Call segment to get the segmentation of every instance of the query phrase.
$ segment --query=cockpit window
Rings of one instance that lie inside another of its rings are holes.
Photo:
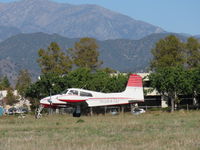
[[[84,92],[80,91],[80,96],[87,97],[93,97],[91,93]]]
[[[71,95],[78,95],[78,91],[76,90],[70,90],[68,94]]]
[[[67,94],[68,90],[63,90],[65,91],[61,92],[61,94]]]

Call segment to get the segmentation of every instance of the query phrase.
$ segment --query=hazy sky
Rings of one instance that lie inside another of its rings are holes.
[[[52,0],[54,1],[61,2],[65,2],[73,4],[96,4],[115,11],[129,16],[135,19],[144,21],[160,27],[167,31],[174,32],[194,34],[200,34],[200,0]],[[5,2],[14,1],[16,0],[0,0],[0,2]]]

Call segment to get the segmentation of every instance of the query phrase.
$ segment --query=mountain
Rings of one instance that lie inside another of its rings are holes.
[[[9,3],[0,3],[0,26],[5,26],[18,28],[21,32],[26,33],[42,32],[51,34],[56,33],[66,37],[74,38],[85,37],[93,37],[101,40],[112,39],[139,39],[153,33],[161,33],[166,32],[162,29],[142,21],[136,20],[122,14],[101,7],[96,5],[73,5],[65,3],[58,3],[47,0],[22,0],[18,1]]]
[[[100,43],[100,51],[101,57],[104,63],[104,67],[110,67],[114,69],[118,70],[122,72],[146,72],[149,66],[149,63],[152,57],[151,50],[154,47],[156,42],[161,39],[164,38],[169,35],[172,34],[176,35],[181,41],[185,42],[187,38],[181,35],[174,33],[162,33],[158,34],[152,34],[139,40],[126,40],[122,39],[114,40],[109,40],[101,42]]]
[[[193,37],[197,38],[200,38],[200,35],[196,35]]]
[[[7,76],[10,82],[11,81],[13,84],[14,82],[14,80],[15,82],[18,74],[19,69],[20,69],[13,61],[8,58],[5,59],[1,59],[0,62],[0,77]]]
[[[19,34],[8,39],[0,43],[0,51],[1,55],[0,56],[0,60],[5,59],[7,60],[7,62],[10,60],[14,61],[18,67],[18,68],[22,69],[28,69],[31,73],[34,76],[38,76],[40,71],[37,62],[38,55],[37,52],[40,48],[44,48],[46,49],[52,41],[58,42],[64,50],[65,49],[66,49],[73,46],[73,45],[76,40],[65,38],[56,34],[51,35],[42,33],[34,33],[32,34]],[[14,69],[14,71],[20,71],[15,69]],[[66,46],[69,44],[71,46]],[[1,63],[5,62],[3,61],[4,62],[0,62]]]
[[[21,69],[27,69],[31,72],[34,77],[38,76],[40,74],[40,70],[36,60],[37,60],[38,56],[37,52],[41,47],[46,49],[51,42],[57,42],[63,50],[73,47],[74,43],[80,39],[71,39],[61,36],[57,34],[52,34],[52,35],[44,33],[33,33],[31,34],[19,34],[8,39],[0,43],[0,54],[1,52],[0,59],[0,70],[5,70],[6,66],[3,64],[7,64],[7,66],[13,66],[11,70],[4,71],[4,74],[9,75],[10,78],[14,78],[14,75]],[[164,34],[153,34],[139,40],[131,40],[121,39],[115,40],[97,41],[99,45],[100,58],[104,63],[102,67],[109,67],[122,72],[144,72],[148,68],[149,62],[152,57],[151,50],[159,39],[163,38],[170,33],[166,33]],[[182,35],[177,35],[182,41],[186,41],[187,37],[181,36]]]
[[[21,32],[18,28],[12,27],[0,26],[0,41],[2,41],[14,35],[21,33]]]

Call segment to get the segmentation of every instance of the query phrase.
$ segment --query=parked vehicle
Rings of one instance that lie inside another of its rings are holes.
[[[134,110],[133,108],[132,114],[138,115],[146,112],[144,109],[139,108],[135,108]]]
[[[28,109],[26,108],[21,107],[19,108],[11,107],[13,108],[9,108],[5,113],[8,115],[20,114],[24,114],[28,113]]]

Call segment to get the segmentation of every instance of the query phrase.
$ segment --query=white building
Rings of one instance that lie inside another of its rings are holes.
[[[18,93],[17,90],[14,90],[13,94],[16,96],[20,96],[19,97],[18,101],[20,101],[14,105],[15,108],[24,107],[22,106],[26,105],[30,111],[30,105],[31,105],[29,100],[25,99],[24,101]],[[0,105],[4,104],[3,103],[3,101],[2,103],[3,99],[7,96],[7,90],[4,90],[0,91]],[[12,106],[7,105],[3,107],[5,107],[5,109],[9,109],[10,108],[14,106]]]

